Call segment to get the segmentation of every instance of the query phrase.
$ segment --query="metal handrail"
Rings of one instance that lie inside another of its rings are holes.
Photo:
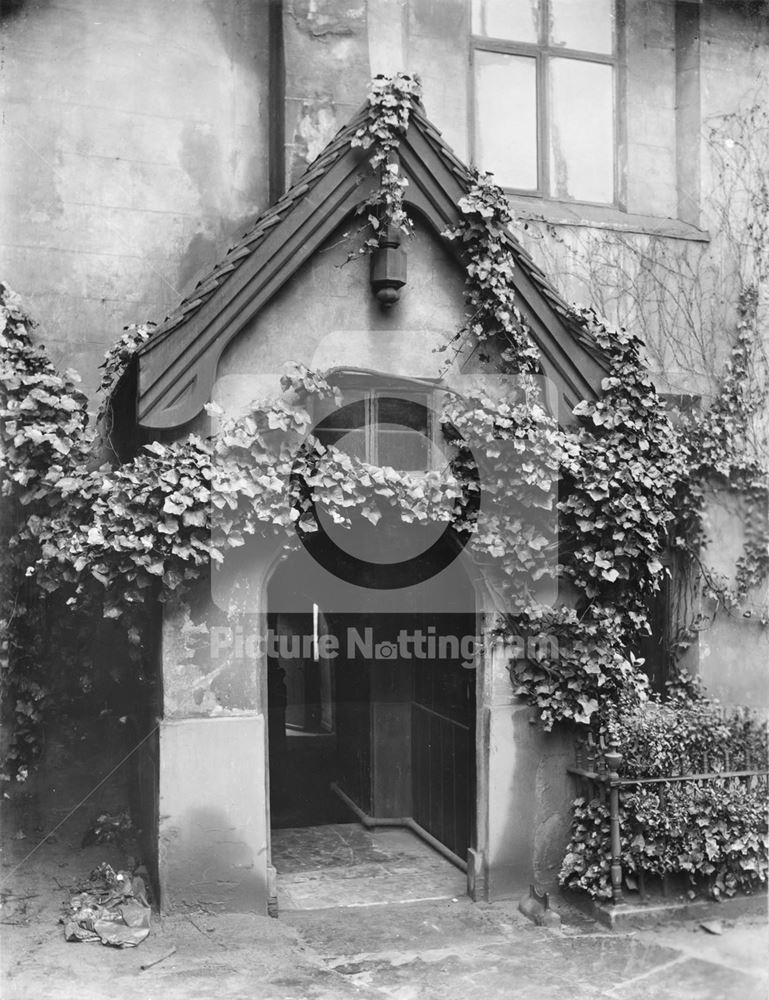
[[[717,771],[647,778],[619,778],[618,782],[619,786],[643,785],[657,783],[667,783],[685,781],[694,781],[741,777],[764,776],[769,775],[769,770],[755,770],[751,769],[736,771]],[[606,780],[607,772],[598,772],[569,767],[566,771],[574,775],[596,781]]]
[[[759,769],[716,771],[646,778],[621,778],[618,771],[624,757],[613,744],[607,749],[601,748],[602,762],[607,765],[605,769],[600,771],[577,767],[567,767],[567,772],[575,776],[601,785],[609,791],[610,833],[611,855],[610,865],[613,905],[623,902],[622,888],[621,837],[619,806],[619,793],[622,788],[659,784],[668,784],[678,782],[696,782],[769,776],[769,770]]]

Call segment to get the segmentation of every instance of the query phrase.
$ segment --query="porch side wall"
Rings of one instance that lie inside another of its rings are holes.
[[[213,885],[226,908],[265,911],[269,895],[269,832],[265,720],[267,701],[264,664],[245,650],[221,649],[221,636],[233,636],[232,603],[217,583],[167,611],[164,633],[165,718],[161,735],[160,869],[165,908],[210,894]],[[445,353],[434,353],[461,325],[464,312],[462,275],[439,242],[419,225],[408,247],[408,281],[400,303],[387,312],[378,306],[369,287],[368,260],[345,261],[354,243],[337,233],[328,244],[225,350],[220,362],[214,398],[232,413],[274,385],[286,360],[323,368],[337,365],[372,368],[401,375],[432,375],[444,363]],[[513,694],[503,657],[482,665],[479,679],[476,756],[478,787],[477,839],[473,859],[472,892],[478,898],[512,896],[532,880],[553,882],[565,840],[571,795],[566,783],[568,736],[545,736]],[[252,598],[234,605],[265,618],[261,601],[269,559],[234,552],[230,582],[235,592],[244,580]],[[375,719],[389,707],[375,705]]]
[[[216,903],[217,910],[266,914],[273,891],[269,873],[269,799],[267,761],[265,667],[261,642],[259,602],[269,557],[257,549],[251,551],[239,571],[251,584],[239,597],[239,606],[226,600],[227,590],[202,582],[189,596],[166,605],[163,623],[163,715],[159,735],[159,787],[158,870],[162,912],[170,912],[184,904]]]
[[[484,846],[481,859],[483,884],[476,888],[475,897],[492,900],[524,894],[531,882],[554,889],[568,837],[572,791],[566,769],[573,759],[572,732],[562,728],[552,733],[544,733],[535,712],[513,695],[505,656],[498,646],[489,655],[482,684],[477,753],[480,768],[479,825]]]

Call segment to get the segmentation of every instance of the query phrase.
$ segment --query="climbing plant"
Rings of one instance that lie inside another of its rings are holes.
[[[635,892],[641,878],[673,876],[682,879],[691,899],[699,892],[718,898],[734,895],[737,890],[754,891],[767,881],[769,845],[766,810],[766,776],[734,778],[732,772],[766,771],[769,761],[765,723],[745,710],[728,710],[706,699],[677,696],[665,704],[654,698],[642,706],[618,706],[609,724],[611,738],[624,752],[622,774],[624,778],[662,779],[684,774],[725,773],[728,777],[714,777],[706,781],[661,782],[623,788],[620,795],[621,858],[625,887]],[[576,799],[570,839],[560,873],[560,883],[600,899],[612,898],[609,849],[610,823],[608,803],[598,795]]]
[[[407,238],[413,231],[412,223],[404,207],[404,197],[408,182],[401,174],[396,154],[401,138],[406,134],[413,105],[420,98],[421,84],[417,75],[399,74],[393,79],[379,74],[373,79],[369,94],[369,104],[372,113],[367,115],[351,139],[351,145],[371,152],[368,161],[370,169],[377,175],[379,182],[374,191],[360,206],[358,214],[364,214],[371,233],[359,252],[365,252],[376,247],[382,234],[389,225]]]
[[[190,586],[251,536],[274,536],[287,545],[316,530],[318,508],[340,525],[364,518],[370,524],[443,522],[453,526],[499,589],[505,610],[495,627],[499,635],[531,638],[536,652],[509,662],[514,690],[537,708],[546,729],[564,720],[594,726],[607,702],[645,698],[646,680],[639,657],[640,638],[649,631],[647,604],[664,576],[662,554],[669,545],[691,546],[701,533],[702,484],[717,464],[729,478],[738,466],[758,490],[765,486],[762,470],[739,459],[741,415],[755,403],[739,399],[739,351],[749,349],[747,332],[735,351],[719,410],[698,424],[675,428],[644,366],[641,340],[629,332],[610,330],[594,311],[574,311],[571,319],[605,356],[608,368],[601,399],[577,405],[575,424],[562,428],[547,408],[536,379],[541,360],[514,295],[515,253],[509,232],[513,220],[505,197],[488,176],[473,172],[454,228],[445,235],[459,245],[466,272],[467,319],[455,341],[475,345],[491,370],[520,378],[514,396],[498,398],[479,392],[447,395],[440,420],[452,459],[444,470],[421,476],[373,466],[318,441],[312,433],[314,403],[337,398],[340,389],[322,373],[297,366],[283,377],[278,396],[254,402],[237,420],[209,407],[214,431],[169,444],[154,442],[120,465],[98,463],[84,398],[70,376],[57,374],[42,348],[33,345],[30,323],[8,289],[1,294],[0,436],[8,447],[1,468],[4,495],[12,497],[21,518],[7,527],[12,569],[6,593],[13,607],[23,581],[34,591],[25,604],[63,598],[71,609],[95,610],[124,629],[138,673],[142,673],[147,616],[153,607]],[[376,78],[371,91],[369,113],[351,141],[365,151],[379,190],[364,206],[373,247],[384,226],[411,231],[396,154],[419,93],[415,77]],[[46,678],[31,668],[19,609],[4,621],[10,648],[1,672],[31,757],[35,748],[34,730],[46,698]],[[153,332],[147,327],[130,329],[105,359],[102,389],[107,402],[136,350]],[[540,587],[550,576],[564,596],[556,602],[542,600]],[[745,557],[745,580],[766,568],[755,555]],[[25,764],[21,749],[9,764],[9,773],[22,775]],[[494,500],[485,509],[472,501],[480,489]],[[102,426],[111,419],[106,401],[100,411]]]
[[[32,527],[60,510],[63,499],[57,484],[73,468],[87,468],[91,438],[85,396],[78,388],[74,372],[58,373],[43,348],[32,343],[31,326],[16,295],[0,284],[0,493],[2,500],[1,528],[4,554],[0,578],[2,650],[0,664],[4,710],[15,722],[7,753],[7,766],[12,774],[24,776],[39,751],[39,733],[51,687],[51,677],[43,665],[42,602],[34,567],[41,554]]]
[[[691,428],[692,488],[701,492],[690,506],[717,507],[726,491],[730,508],[739,510],[746,540],[733,582],[713,570],[704,530],[688,552],[689,570],[679,575],[680,633],[668,650],[673,660],[705,628],[723,612],[734,617],[769,622],[769,607],[762,584],[766,580],[769,540],[765,471],[769,457],[769,424],[766,420],[769,380],[767,293],[769,274],[769,111],[757,92],[735,111],[706,118],[702,127],[701,148],[707,183],[697,213],[707,234],[690,226],[684,240],[660,234],[572,228],[558,230],[541,220],[528,220],[521,229],[523,239],[542,267],[557,282],[563,282],[620,324],[642,336],[654,370],[664,374],[669,393],[678,396],[682,422]],[[702,610],[688,607],[692,581],[696,582]]]

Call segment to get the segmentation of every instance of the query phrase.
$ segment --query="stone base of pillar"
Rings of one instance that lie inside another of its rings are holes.
[[[159,745],[159,804],[158,861],[161,912],[170,912],[182,904],[194,906],[196,902],[214,904],[218,910],[267,914],[270,891],[268,876],[269,845],[264,718],[259,715],[173,720],[161,722]]]

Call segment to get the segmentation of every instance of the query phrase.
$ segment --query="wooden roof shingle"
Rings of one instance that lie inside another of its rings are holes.
[[[175,428],[194,418],[208,402],[222,351],[268,301],[322,245],[340,224],[373,192],[376,179],[366,165],[367,153],[350,144],[354,134],[373,112],[367,103],[336,135],[296,183],[277,203],[262,213],[223,258],[137,352],[137,421],[145,428]],[[607,363],[591,336],[511,231],[505,238],[516,265],[514,280],[518,302],[543,358],[544,371],[557,385],[563,411],[567,414],[580,399],[597,397]],[[458,203],[474,182],[470,169],[457,158],[419,106],[414,107],[408,130],[399,147],[401,171],[409,182],[405,197],[407,206],[419,211],[438,235],[458,222]],[[449,241],[448,250],[457,255],[460,249]]]

